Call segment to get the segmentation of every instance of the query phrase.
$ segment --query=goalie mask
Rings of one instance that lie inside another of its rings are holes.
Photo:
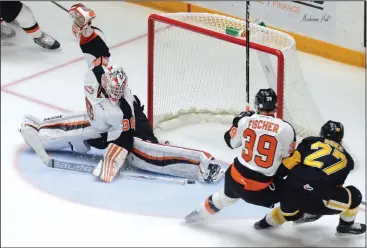
[[[124,94],[127,86],[127,80],[128,82],[127,76],[122,67],[120,66],[109,66],[108,69],[104,70],[107,71],[102,75],[101,80],[102,86],[105,90],[109,97],[109,98],[113,104],[119,101]]]

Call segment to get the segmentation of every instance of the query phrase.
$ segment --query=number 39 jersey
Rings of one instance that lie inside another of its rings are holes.
[[[232,126],[229,132],[231,138],[229,143],[232,148],[237,148],[242,146],[241,155],[237,157],[238,161],[244,166],[251,170],[262,174],[268,177],[274,176],[282,162],[283,159],[291,156],[294,151],[296,138],[295,132],[291,124],[273,116],[254,114],[249,117],[243,117],[238,123],[238,127]]]

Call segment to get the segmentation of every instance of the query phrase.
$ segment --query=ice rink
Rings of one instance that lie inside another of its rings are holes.
[[[173,198],[177,186],[135,182],[121,183],[121,192],[116,184],[109,190],[99,192],[98,182],[90,182],[90,191],[85,187],[86,177],[77,173],[69,176],[61,171],[56,172],[44,167],[35,155],[25,153],[23,137],[17,132],[24,115],[31,114],[40,118],[57,114],[84,110],[83,80],[86,67],[80,49],[71,32],[72,21],[68,14],[49,2],[26,2],[32,9],[41,28],[61,42],[62,49],[58,51],[47,51],[35,45],[31,39],[18,30],[16,39],[2,43],[1,55],[1,246],[240,246],[304,247],[317,246],[365,247],[365,235],[354,237],[338,237],[334,235],[338,216],[325,217],[314,223],[296,227],[289,223],[278,229],[260,232],[254,230],[252,225],[268,211],[264,209],[240,205],[223,210],[223,215],[213,219],[208,225],[196,227],[181,225],[184,216],[198,206],[207,194],[205,190],[199,191],[205,195],[195,195],[195,190],[185,190],[185,186],[180,186],[182,197]],[[324,119],[340,121],[346,126],[345,142],[357,159],[358,164],[345,183],[357,186],[365,197],[365,70],[299,52],[299,58],[305,79]],[[122,2],[85,2],[84,4],[95,10],[97,17],[93,24],[104,31],[112,55],[111,62],[123,65],[129,77],[129,84],[133,92],[146,104],[147,86],[147,17],[157,11]],[[219,158],[230,162],[235,154],[227,150],[223,141],[214,139],[216,133],[224,131],[227,127],[213,124],[186,126],[163,135],[169,140],[193,148],[208,150]],[[83,196],[90,199],[74,200],[72,192],[83,193],[77,189],[80,177],[80,187],[89,192]],[[148,199],[139,200],[134,207],[134,200],[144,195],[145,188],[152,191]],[[365,211],[360,211],[356,219],[365,224]],[[152,214],[146,211],[150,205],[163,208],[154,210]],[[175,199],[174,204],[163,206],[168,199]],[[77,2],[61,2],[66,8]]]

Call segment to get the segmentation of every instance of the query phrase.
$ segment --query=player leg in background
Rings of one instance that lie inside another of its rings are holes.
[[[39,26],[34,16],[32,10],[28,6],[24,4],[19,1],[2,1],[0,4],[1,17],[5,22],[10,23],[16,21],[19,25],[27,34],[31,35],[35,43],[47,49],[51,49],[52,50],[60,47],[60,43],[53,38],[42,31]]]
[[[4,39],[8,39],[14,37],[16,35],[16,31],[13,29],[1,18],[0,20],[1,24],[1,37],[2,41]]]
[[[337,187],[333,193],[331,199],[327,201],[323,200],[316,196],[310,194],[306,191],[311,189],[294,189],[290,188],[284,189],[280,203],[280,207],[276,207],[261,220],[255,223],[254,227],[259,230],[277,227],[288,221],[296,221],[302,218],[305,212],[315,216],[332,215],[339,214],[339,224],[336,229],[337,231],[337,235],[356,235],[365,233],[367,225],[354,222],[357,214],[359,205],[361,204],[362,198],[360,191],[355,186],[348,186],[346,187]],[[317,220],[318,218],[313,219]]]
[[[251,172],[239,163],[236,158],[235,161],[226,172],[225,175],[224,189],[210,196],[203,202],[199,208],[195,210],[185,217],[185,221],[188,223],[200,222],[208,218],[209,216],[217,213],[224,208],[229,206],[241,199],[251,204],[271,208],[277,203],[279,202],[279,191],[281,190],[283,182],[282,179],[277,179],[270,184],[268,183],[264,183],[248,179],[242,176],[251,173]],[[238,183],[240,182],[247,182],[245,183]]]

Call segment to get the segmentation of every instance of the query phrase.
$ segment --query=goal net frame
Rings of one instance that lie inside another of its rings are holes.
[[[148,19],[148,94],[147,98],[148,102],[147,113],[149,122],[153,127],[154,119],[154,103],[153,105],[154,97],[154,60],[155,56],[154,52],[155,38],[155,33],[160,31],[155,31],[155,22],[160,22],[168,25],[173,26],[204,35],[209,36],[215,39],[219,39],[228,42],[241,46],[246,47],[246,40],[235,37],[225,34],[186,23],[163,16],[155,14],[151,14]],[[251,42],[249,44],[250,49],[252,49],[274,55],[277,59],[277,91],[278,101],[277,118],[283,118],[284,101],[284,55],[280,50]],[[244,110],[245,108],[245,95],[244,97]]]

